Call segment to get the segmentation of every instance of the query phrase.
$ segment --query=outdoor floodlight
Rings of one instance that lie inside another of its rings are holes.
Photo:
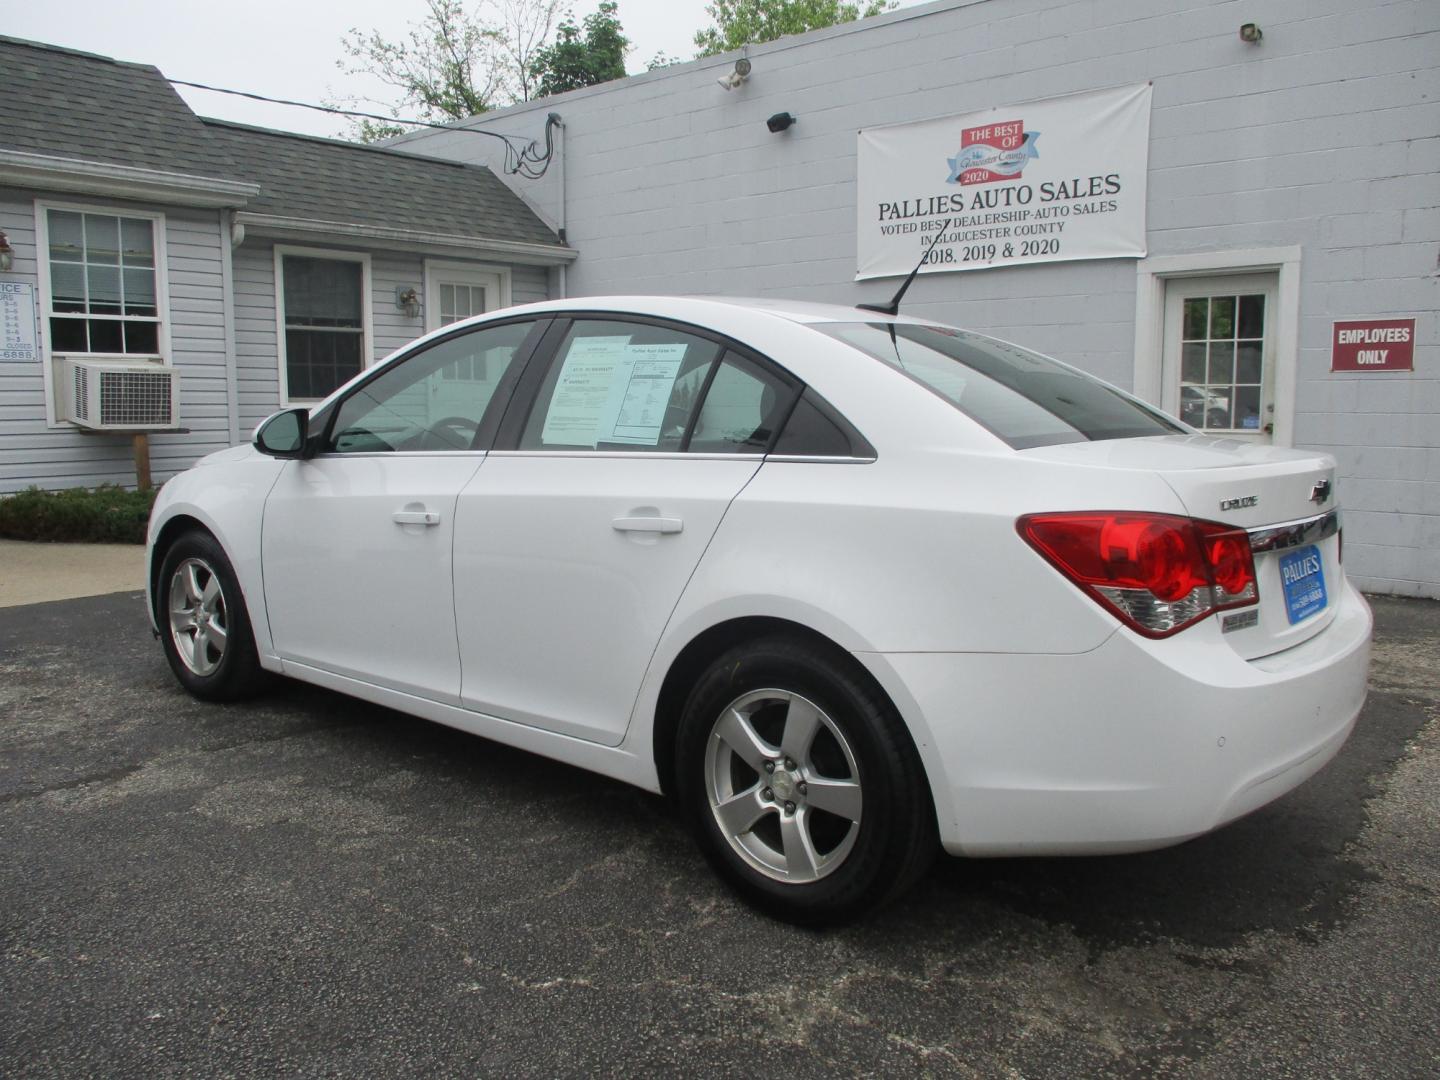
[[[751,63],[747,58],[742,56],[735,63],[733,72],[716,80],[727,91],[735,89],[747,81],[752,69]]]

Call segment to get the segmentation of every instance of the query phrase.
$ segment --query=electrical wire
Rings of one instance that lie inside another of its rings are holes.
[[[407,119],[280,98],[167,77],[167,81],[173,84],[279,105],[302,108],[329,114],[425,128],[484,136],[500,140],[505,146],[504,172],[511,175],[519,175],[528,179],[539,179],[545,175],[553,155],[553,129],[560,124],[559,114],[551,113],[547,116],[544,136],[545,142],[543,154],[536,139],[525,141],[495,132],[416,119]]]

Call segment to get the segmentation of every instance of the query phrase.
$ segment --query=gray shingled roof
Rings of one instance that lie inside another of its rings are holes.
[[[388,149],[263,129],[208,119],[203,122],[211,136],[236,164],[237,176],[261,184],[261,194],[247,203],[246,211],[297,218],[404,229],[461,236],[557,245],[558,239],[533,211],[486,167],[465,165]]]
[[[259,184],[262,192],[246,204],[247,211],[305,220],[393,228],[471,238],[559,245],[558,237],[486,167],[465,165],[398,151],[198,118],[156,68],[35,42],[0,36],[0,148]]]
[[[53,156],[73,158],[215,178],[239,178],[221,146],[208,137],[204,125],[156,68],[0,35],[0,147]]]

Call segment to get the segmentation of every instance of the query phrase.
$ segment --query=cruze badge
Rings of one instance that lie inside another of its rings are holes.
[[[1327,479],[1322,479],[1315,484],[1309,497],[1312,502],[1321,505],[1330,498],[1331,492],[1331,482]]]
[[[1226,511],[1257,506],[1259,501],[1258,495],[1248,495],[1242,497],[1227,499],[1222,499],[1219,504],[1222,511]]]

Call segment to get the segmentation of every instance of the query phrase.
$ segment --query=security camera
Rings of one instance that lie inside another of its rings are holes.
[[[742,57],[735,62],[734,70],[730,73],[717,79],[718,84],[728,91],[735,89],[747,81],[752,69],[751,62],[746,57]]]

